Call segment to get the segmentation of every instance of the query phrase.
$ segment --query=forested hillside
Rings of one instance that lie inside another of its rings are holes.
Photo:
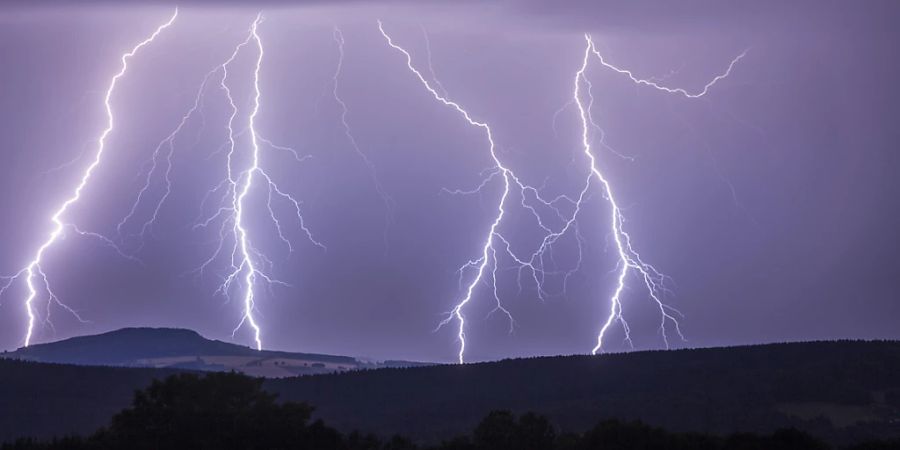
[[[341,429],[386,430],[423,438],[445,437],[469,429],[490,410],[533,411],[544,414],[566,431],[582,431],[605,418],[636,419],[672,430],[723,433],[738,431],[770,432],[780,427],[795,426],[837,443],[863,436],[900,436],[900,342],[841,341],[781,344],[690,350],[642,352],[597,356],[576,356],[520,359],[471,365],[382,370],[269,381],[265,386],[287,400],[306,401],[317,406],[317,415]]]
[[[844,341],[763,345],[743,347],[523,359],[476,364],[369,370],[264,381],[263,388],[285,401],[305,402],[317,407],[313,415],[341,431],[359,430],[384,435],[401,434],[422,442],[431,442],[469,432],[492,410],[507,410],[520,414],[530,411],[546,416],[561,432],[583,432],[605,419],[637,420],[675,432],[692,431],[724,434],[739,431],[766,433],[793,426],[833,443],[842,444],[869,438],[900,437],[900,342],[858,342]],[[145,387],[153,378],[170,375],[173,371],[103,367],[85,367],[0,360],[0,439],[31,435],[45,437],[73,432],[90,433],[107,422],[113,414],[129,404],[133,390]]]

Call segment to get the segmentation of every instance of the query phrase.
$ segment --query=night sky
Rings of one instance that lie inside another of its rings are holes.
[[[841,338],[900,339],[900,260],[900,126],[900,62],[897,57],[899,6],[896,2],[749,2],[733,9],[721,2],[602,2],[561,2],[430,3],[348,2],[339,6],[282,1],[263,5],[261,91],[257,129],[266,139],[312,157],[298,163],[289,154],[266,147],[262,159],[281,187],[301,200],[305,224],[327,251],[310,243],[290,219],[284,228],[295,247],[290,254],[266,216],[264,187],[250,192],[247,213],[254,244],[274,262],[271,275],[291,285],[259,289],[256,313],[265,348],[386,358],[455,362],[457,345],[454,326],[433,331],[463,294],[455,269],[478,256],[495,211],[501,185],[491,181],[479,195],[452,196],[441,189],[473,189],[492,164],[483,132],[431,97],[378,32],[377,18],[427,75],[426,32],[434,73],[451,99],[491,126],[500,157],[518,176],[550,197],[576,194],[586,172],[577,111],[569,102],[588,32],[607,61],[664,85],[698,91],[745,49],[748,54],[703,98],[691,99],[636,85],[592,59],[587,72],[595,99],[593,114],[609,146],[593,148],[626,217],[625,227],[642,257],[670,277],[668,303],[680,310],[685,341],[669,336],[673,348]],[[35,343],[130,326],[186,327],[228,341],[242,314],[240,300],[215,294],[222,265],[200,277],[193,271],[216,250],[216,229],[193,229],[204,193],[223,178],[228,104],[213,82],[200,109],[176,138],[171,193],[143,247],[135,236],[154,205],[142,204],[120,238],[116,226],[133,204],[153,151],[189,110],[205,73],[226,61],[258,13],[235,2],[183,2],[177,20],[131,60],[111,99],[116,122],[101,164],[65,221],[114,240],[144,265],[125,259],[99,241],[68,234],[48,250],[43,266],[55,293],[87,322],[81,323],[59,306],[50,306],[51,328],[43,295],[36,300]],[[99,1],[75,9],[54,1],[36,6],[14,1],[0,10],[0,274],[14,274],[26,265],[52,228],[49,216],[71,192],[92,157],[106,122],[103,97],[122,55],[170,17],[175,3],[151,2],[130,9]],[[596,187],[578,222],[583,259],[564,292],[558,276],[547,282],[551,296],[541,301],[526,276],[519,291],[512,262],[501,257],[497,291],[517,322],[512,334],[503,314],[489,314],[495,305],[489,285],[479,285],[467,308],[467,360],[590,352],[607,313],[616,275],[606,201]],[[657,308],[632,277],[622,299],[635,349],[663,349]],[[24,284],[15,282],[0,300],[0,349],[22,346],[26,320]],[[331,84],[339,57],[332,28],[343,31],[345,52],[338,88],[354,136],[393,205],[389,216],[366,164],[346,139]],[[234,128],[244,129],[252,97],[253,48],[246,49],[230,67],[238,111]],[[515,197],[501,227],[523,253],[537,244],[535,222]],[[552,256],[562,270],[574,269],[579,248],[574,234],[562,239]],[[629,351],[620,327],[612,327],[606,350]],[[245,326],[234,335],[233,341],[250,346],[253,337]],[[158,173],[147,196],[156,198],[164,192]],[[236,141],[238,152],[249,149],[246,134]],[[289,220],[288,204],[275,209]]]

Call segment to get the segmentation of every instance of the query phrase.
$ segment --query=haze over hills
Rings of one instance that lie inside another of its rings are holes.
[[[722,433],[744,431],[768,433],[777,428],[796,427],[835,443],[850,443],[872,438],[900,438],[900,341],[835,341],[584,356],[543,357],[474,364],[366,370],[266,380],[264,388],[285,400],[308,402],[316,407],[315,415],[343,431],[358,430],[386,435],[400,433],[422,441],[433,441],[469,431],[490,410],[533,411],[547,416],[561,430],[579,432],[606,418],[637,419],[671,430]],[[0,398],[15,407],[0,409],[0,440],[28,434],[45,437],[74,432],[88,433],[105,424],[114,412],[129,405],[131,391],[145,386],[153,376],[165,377],[174,370],[112,367],[82,367],[0,359]]]
[[[260,351],[244,346],[205,338],[193,330],[170,328],[125,328],[103,334],[75,337],[51,343],[38,344],[4,353],[2,357],[33,361],[65,364],[165,368],[210,371],[221,371],[234,370],[254,376],[271,377],[284,377],[386,367],[400,367],[420,364],[401,361],[387,361],[383,362],[367,361],[352,357],[264,350]]]

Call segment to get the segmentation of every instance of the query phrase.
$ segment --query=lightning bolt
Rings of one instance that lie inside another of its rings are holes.
[[[286,247],[289,253],[293,253],[294,247],[274,206],[275,201],[280,200],[286,204],[296,217],[300,229],[311,243],[323,249],[326,247],[314,238],[303,217],[300,201],[279,187],[270,174],[264,169],[262,155],[264,148],[288,153],[299,163],[307,158],[292,148],[276,144],[260,135],[257,124],[261,98],[260,72],[265,52],[258,30],[263,18],[260,12],[251,24],[245,39],[236,45],[229,57],[221,64],[213,68],[203,77],[193,102],[172,131],[158,144],[148,161],[150,168],[129,212],[118,224],[119,236],[124,236],[124,228],[134,218],[151,187],[153,176],[159,169],[163,174],[164,192],[152,206],[152,214],[143,223],[137,236],[143,245],[172,189],[171,173],[176,139],[195,113],[201,113],[208,84],[218,76],[218,87],[226,98],[229,112],[225,128],[227,132],[227,141],[209,156],[225,154],[225,175],[221,181],[206,193],[200,205],[200,215],[194,223],[194,230],[209,227],[218,222],[218,244],[212,254],[194,271],[202,277],[206,269],[230,249],[227,270],[215,292],[229,300],[234,290],[241,291],[242,317],[233,331],[233,336],[245,325],[250,327],[256,349],[262,349],[261,328],[255,315],[258,286],[263,283],[268,287],[287,284],[270,276],[267,272],[274,266],[273,261],[252,244],[253,239],[247,224],[246,208],[254,187],[263,183],[265,187],[265,207],[278,238]],[[253,86],[252,105],[246,127],[237,132],[234,125],[239,112],[229,81],[230,66],[247,46],[255,46],[256,56],[252,80]],[[238,157],[244,158],[236,138],[249,134],[249,166],[238,168]],[[207,217],[205,212],[209,203],[217,203],[217,208]],[[347,127],[347,134],[356,145]]]
[[[624,217],[613,193],[611,185],[600,169],[598,162],[592,151],[590,130],[598,128],[590,113],[590,108],[594,101],[590,92],[592,85],[585,75],[593,45],[590,37],[586,37],[587,43],[582,64],[574,78],[573,101],[577,108],[582,127],[581,142],[583,152],[590,164],[590,173],[583,192],[589,188],[592,179],[596,179],[602,187],[604,195],[610,206],[610,224],[613,240],[618,258],[618,273],[616,287],[610,299],[610,312],[597,337],[597,343],[591,352],[595,354],[602,349],[603,339],[610,326],[615,322],[619,322],[625,333],[625,340],[631,345],[630,330],[627,321],[623,318],[622,296],[630,270],[634,270],[642,280],[652,300],[658,305],[662,319],[660,325],[664,344],[669,347],[666,326],[667,321],[673,322],[676,330],[683,339],[678,321],[668,311],[669,307],[662,301],[663,284],[664,278],[654,267],[644,262],[632,246],[630,235],[623,229]],[[584,105],[581,92],[582,84],[587,86],[588,105]],[[580,201],[577,207],[580,211]]]
[[[148,234],[158,219],[161,209],[168,199],[172,192],[172,183],[171,174],[173,167],[173,158],[175,154],[175,140],[189,122],[195,113],[199,113],[203,119],[202,127],[206,124],[202,114],[204,100],[208,84],[215,74],[226,71],[226,67],[237,57],[240,50],[249,44],[253,37],[249,32],[247,38],[237,45],[232,53],[226,61],[207,72],[201,82],[191,106],[182,117],[175,128],[162,140],[158,143],[145,165],[149,167],[144,177],[144,181],[129,211],[117,225],[117,230],[121,241],[133,235],[126,235],[124,229],[131,220],[136,216],[145,197],[149,195],[154,176],[160,168],[160,164],[164,164],[165,168],[163,172],[164,192],[154,203],[151,216],[141,224],[140,231],[136,236],[140,238],[141,246],[135,252],[139,252],[145,243]],[[258,140],[269,147],[278,150],[288,152],[299,163],[310,157],[307,155],[301,156],[294,148],[278,145],[258,135]],[[240,133],[230,135],[231,139],[244,135],[245,130]],[[232,99],[229,105],[234,106]],[[208,195],[204,202],[208,201]]]
[[[590,36],[586,34],[586,39],[588,42],[588,51],[596,56],[601,65],[613,71],[626,76],[629,80],[635,84],[651,87],[657,90],[673,94],[678,94],[688,98],[699,98],[705,96],[713,86],[730,75],[735,65],[746,56],[748,50],[745,50],[732,59],[724,72],[716,76],[703,86],[701,90],[692,93],[683,88],[672,88],[664,86],[650,79],[644,79],[636,77],[632,71],[618,67],[608,62],[596,48]]]
[[[445,319],[438,324],[437,330],[456,320],[459,346],[457,357],[460,363],[465,362],[466,340],[466,320],[463,309],[472,301],[477,286],[488,278],[495,306],[489,314],[502,313],[508,320],[511,333],[516,321],[501,300],[497,285],[498,269],[500,265],[500,254],[509,258],[519,270],[519,285],[521,290],[521,277],[523,272],[529,272],[540,299],[544,299],[548,294],[544,287],[545,276],[551,273],[546,270],[545,254],[571,229],[575,228],[575,217],[567,217],[562,211],[562,204],[575,205],[577,200],[563,195],[550,199],[544,198],[538,189],[522,181],[500,158],[491,128],[487,123],[476,120],[458,103],[447,98],[445,89],[437,84],[433,86],[413,64],[411,53],[397,45],[384,29],[382,22],[378,21],[379,30],[389,46],[402,54],[406,60],[406,66],[435,100],[459,113],[468,124],[483,130],[488,144],[488,151],[494,166],[483,172],[485,176],[480,184],[472,190],[444,189],[446,193],[467,195],[478,193],[497,177],[502,178],[503,190],[496,207],[496,214],[492,221],[478,257],[468,261],[458,269],[461,288],[465,273],[471,272],[472,276],[463,288],[464,294],[451,310]],[[502,233],[500,229],[510,203],[510,196],[515,191],[520,197],[519,205],[531,214],[545,234],[533,252],[524,257],[517,255],[510,242]],[[562,220],[564,224],[560,229],[554,230],[546,222],[538,208],[549,210],[551,216]],[[572,270],[562,272],[568,276]],[[580,261],[574,270],[580,268]]]
[[[682,315],[679,311],[668,305],[662,299],[667,290],[664,285],[665,277],[653,266],[643,261],[639,253],[633,248],[631,236],[624,230],[624,217],[608,180],[604,175],[592,150],[590,130],[594,129],[602,131],[593,119],[590,111],[594,100],[591,91],[592,85],[585,73],[588,67],[589,58],[593,54],[605,68],[627,76],[630,81],[638,85],[648,86],[660,91],[693,99],[705,96],[715,84],[729,76],[733,68],[746,54],[746,50],[732,60],[725,71],[706,83],[701,90],[694,93],[682,88],[669,88],[651,80],[638,78],[631,71],[617,67],[606,61],[596,47],[590,35],[585,35],[586,44],[581,66],[574,76],[572,102],[576,105],[581,123],[581,145],[585,156],[589,162],[591,171],[585,186],[586,190],[592,178],[598,181],[610,206],[610,225],[618,259],[618,273],[616,286],[610,299],[610,310],[598,333],[596,343],[592,350],[592,354],[602,351],[604,338],[610,327],[617,322],[621,324],[627,342],[631,344],[630,329],[623,315],[622,296],[630,272],[634,271],[646,290],[649,297],[657,306],[660,316],[660,331],[665,347],[669,349],[669,340],[666,325],[672,324],[678,336],[684,340],[676,315]],[[581,91],[583,84],[586,88],[587,105],[585,105]],[[579,200],[575,215],[577,215],[581,205]]]
[[[273,261],[253,245],[250,231],[248,227],[246,209],[254,186],[263,185],[266,191],[266,210],[279,238],[292,254],[294,249],[273,206],[273,199],[279,199],[286,203],[295,216],[303,233],[312,244],[325,250],[325,246],[314,238],[303,217],[301,202],[281,188],[264,168],[262,156],[264,146],[271,149],[289,152],[298,162],[304,159],[294,149],[275,144],[261,136],[257,128],[257,121],[261,103],[260,72],[265,52],[259,29],[264,17],[259,13],[251,26],[247,38],[235,48],[228,60],[216,69],[223,73],[218,86],[224,93],[231,111],[226,124],[228,137],[226,144],[226,176],[219,184],[208,191],[201,205],[201,217],[194,229],[211,226],[214,221],[220,221],[217,247],[211,256],[198,267],[200,274],[226,251],[227,240],[231,242],[228,271],[216,291],[229,299],[234,286],[241,288],[241,303],[243,311],[240,321],[233,330],[233,336],[245,325],[251,329],[256,349],[262,350],[261,326],[255,315],[259,284],[263,283],[268,287],[287,284],[270,276],[267,272],[273,265]],[[235,131],[234,123],[239,111],[229,84],[229,67],[242,49],[251,44],[255,47],[256,55],[252,80],[253,84],[252,106],[250,111],[246,130],[249,134],[249,165],[241,170],[236,167],[238,154],[237,137],[242,134]],[[212,214],[204,219],[202,211],[210,198],[218,198],[219,206]]]
[[[466,340],[466,320],[463,309],[472,301],[477,286],[484,281],[490,285],[496,306],[490,313],[501,312],[508,317],[511,331],[515,322],[509,310],[504,307],[497,288],[498,254],[506,255],[519,270],[518,284],[521,291],[523,273],[529,273],[539,297],[543,301],[550,293],[543,287],[548,275],[563,274],[563,294],[570,276],[581,268],[583,239],[578,226],[578,218],[594,184],[598,184],[610,206],[610,225],[619,262],[616,288],[610,300],[610,313],[603,325],[592,353],[600,351],[605,333],[614,322],[620,323],[625,331],[625,341],[631,344],[630,329],[623,316],[622,297],[630,272],[635,272],[661,314],[660,328],[664,345],[669,348],[668,325],[684,340],[677,317],[681,313],[663,301],[666,292],[665,276],[653,266],[645,262],[633,246],[631,237],[624,229],[625,219],[613,193],[611,185],[600,169],[592,148],[592,131],[600,131],[600,145],[616,154],[622,156],[603,142],[603,132],[591,115],[593,100],[590,81],[585,76],[590,55],[595,55],[603,66],[628,76],[635,83],[689,98],[703,97],[718,82],[728,76],[735,65],[747,52],[742,53],[732,61],[725,73],[717,76],[698,92],[691,92],[681,88],[668,88],[653,81],[636,78],[630,71],[616,67],[604,60],[588,35],[582,66],[575,75],[573,96],[569,103],[577,106],[582,127],[582,149],[590,167],[583,186],[576,196],[561,195],[546,199],[539,189],[525,183],[500,159],[491,129],[487,123],[476,120],[459,104],[449,99],[445,89],[435,81],[429,82],[414,65],[411,54],[392,39],[384,29],[382,22],[378,20],[378,27],[387,44],[405,57],[407,69],[413,74],[435,100],[459,113],[467,123],[484,131],[488,144],[488,149],[494,165],[485,171],[483,181],[473,189],[445,189],[449,194],[476,194],[497,178],[502,178],[503,188],[494,217],[478,257],[470,260],[459,268],[460,284],[464,294],[444,320],[439,323],[438,329],[456,320],[459,346],[457,357],[460,363],[465,362]],[[514,190],[520,197],[519,206],[531,213],[544,234],[532,252],[520,256],[500,230]],[[547,270],[556,263],[546,261],[545,257],[562,238],[573,233],[578,245],[576,266],[569,270]],[[429,72],[436,81],[430,61],[430,46],[426,44]],[[462,288],[465,271],[474,272],[467,284]],[[544,214],[548,213],[560,223],[554,228]],[[582,84],[587,85],[587,95],[582,95]]]
[[[494,245],[494,240],[505,213],[505,206],[509,195],[512,173],[509,169],[505,167],[496,154],[496,148],[491,129],[488,124],[474,120],[468,112],[457,103],[450,100],[438,93],[416,68],[412,65],[412,57],[408,51],[396,44],[386,32],[380,19],[378,25],[379,30],[389,46],[405,55],[407,68],[417,77],[422,84],[435,99],[445,105],[452,108],[462,115],[466,122],[483,130],[489,144],[489,152],[495,164],[496,170],[490,174],[489,179],[499,174],[503,179],[503,191],[498,204],[496,216],[491,224],[488,236],[482,248],[481,254],[477,259],[468,261],[460,270],[475,269],[474,277],[465,289],[465,295],[451,311],[449,316],[439,324],[440,328],[455,319],[458,323],[458,336],[459,342],[458,361],[463,364],[466,346],[464,307],[471,301],[475,288],[482,280],[487,266],[496,256]],[[512,320],[511,315],[498,301],[498,306]],[[487,183],[486,179],[479,188]]]
[[[58,207],[51,217],[53,228],[48,237],[37,249],[34,257],[25,268],[12,276],[6,277],[7,281],[0,289],[0,296],[16,280],[24,277],[28,293],[24,303],[28,319],[24,345],[29,346],[32,339],[36,317],[33,304],[38,294],[39,284],[51,301],[75,315],[78,320],[83,321],[73,309],[63,304],[52,290],[47,275],[42,268],[45,252],[62,237],[68,228],[79,235],[98,238],[106,244],[114,247],[121,253],[112,241],[96,233],[85,232],[64,221],[63,217],[70,207],[79,201],[84,190],[101,161],[106,149],[106,140],[114,128],[114,116],[111,100],[118,82],[125,74],[128,68],[128,61],[140,50],[151,43],[167,28],[173,24],[178,15],[177,7],[172,16],[148,37],[121,56],[121,68],[112,78],[105,94],[104,103],[107,120],[107,124],[98,139],[97,149],[93,159],[86,169],[71,195]]]
[[[244,224],[244,208],[246,198],[253,184],[254,175],[258,172],[260,176],[267,176],[260,170],[259,145],[255,124],[260,105],[260,98],[259,75],[264,53],[262,42],[258,32],[258,26],[263,16],[258,15],[252,26],[251,32],[258,51],[253,78],[254,91],[252,112],[249,117],[249,128],[251,136],[252,154],[252,164],[243,177],[245,181],[242,187],[238,187],[239,193],[233,197],[234,218],[234,227],[239,237],[239,244],[241,255],[241,263],[236,271],[228,277],[236,276],[242,269],[245,273],[244,314],[242,322],[248,322],[253,331],[257,349],[261,350],[260,328],[253,316],[255,297],[254,285],[257,278],[257,270],[251,257],[248,232]],[[269,189],[273,182],[269,179]],[[240,322],[234,332],[241,326]],[[226,76],[222,82],[224,86]],[[233,151],[229,156],[231,158]]]
[[[604,338],[614,323],[622,325],[627,343],[631,344],[630,328],[623,314],[622,296],[630,276],[636,277],[659,310],[663,344],[669,349],[669,326],[684,340],[677,317],[681,313],[664,302],[666,276],[641,258],[624,226],[625,217],[594,153],[594,132],[600,132],[599,144],[615,153],[603,140],[603,132],[591,115],[594,98],[586,72],[592,54],[604,68],[626,76],[632,83],[692,99],[703,97],[745,57],[746,50],[731,61],[726,70],[696,91],[664,86],[653,79],[643,79],[606,61],[589,35],[585,35],[586,44],[580,69],[574,75],[571,105],[576,105],[581,125],[581,148],[590,168],[578,196],[543,197],[542,189],[525,183],[501,159],[490,125],[477,119],[451,98],[433,71],[428,33],[422,29],[426,47],[428,79],[414,66],[412,54],[392,40],[379,19],[378,28],[389,47],[404,55],[407,68],[437,102],[454,110],[470,125],[484,132],[493,165],[482,173],[482,182],[473,189],[444,189],[446,193],[466,195],[479,193],[499,178],[504,186],[479,253],[459,268],[461,297],[436,329],[457,322],[458,362],[465,362],[467,321],[464,310],[473,299],[480,284],[490,285],[495,306],[488,315],[500,312],[508,319],[511,333],[516,321],[501,300],[497,282],[502,257],[509,260],[517,268],[519,289],[527,272],[541,301],[553,294],[543,287],[548,275],[564,274],[563,293],[571,274],[581,269],[582,240],[577,220],[593,186],[599,186],[610,207],[609,223],[618,260],[616,286],[610,298],[610,310],[598,333],[593,353],[602,351]],[[200,273],[230,248],[229,266],[216,291],[229,299],[233,290],[240,291],[242,314],[232,336],[245,326],[250,327],[257,350],[262,348],[262,328],[255,314],[260,286],[287,285],[269,275],[274,262],[254,245],[245,212],[255,187],[265,188],[265,207],[279,239],[292,254],[294,247],[272,203],[277,200],[288,206],[309,242],[325,250],[325,246],[314,238],[303,217],[301,202],[278,186],[263,164],[264,148],[290,152],[298,162],[304,160],[295,149],[275,144],[261,136],[256,126],[261,105],[260,71],[265,54],[259,28],[263,21],[261,12],[253,21],[246,39],[237,45],[228,59],[205,74],[193,103],[169,135],[159,142],[148,161],[149,169],[130,211],[117,225],[120,243],[130,236],[140,236],[142,246],[172,191],[172,172],[176,139],[196,112],[202,113],[203,99],[209,83],[220,72],[219,86],[228,101],[227,142],[216,153],[225,152],[225,179],[208,191],[201,204],[201,215],[194,228],[204,228],[219,220],[218,247],[198,268]],[[119,80],[127,72],[129,60],[175,22],[178,15],[177,7],[170,19],[121,57],[121,69],[112,77],[104,99],[108,126],[99,135],[95,155],[72,194],[50,216],[54,227],[27,266],[11,276],[0,278],[0,297],[19,279],[24,279],[28,294],[24,302],[28,318],[25,346],[30,345],[37,316],[34,305],[39,294],[45,293],[48,300],[44,320],[50,324],[50,307],[55,304],[84,321],[75,310],[63,303],[54,293],[42,265],[46,251],[67,233],[97,239],[123,257],[138,261],[134,256],[124,253],[113,240],[64,221],[64,214],[78,201],[106,151],[106,140],[115,127],[111,99]],[[386,208],[385,230],[391,222],[393,202],[381,185],[372,162],[360,147],[348,123],[348,106],[338,92],[344,61],[344,36],[336,26],[332,33],[340,56],[332,78],[332,96],[340,108],[340,119],[347,142],[367,166],[374,186]],[[256,49],[252,80],[252,100],[246,128],[236,132],[234,124],[239,112],[229,82],[229,68],[243,49],[251,45]],[[501,230],[515,194],[519,196],[518,206],[529,212],[544,234],[531,250],[520,254]],[[145,200],[161,165],[164,190],[136,234],[126,236],[125,231]],[[578,245],[578,261],[572,269],[560,271],[552,257],[552,247],[571,234]],[[241,169],[237,165],[240,151],[236,138],[249,133],[249,163]],[[203,218],[208,200],[218,198],[218,207],[209,217]]]

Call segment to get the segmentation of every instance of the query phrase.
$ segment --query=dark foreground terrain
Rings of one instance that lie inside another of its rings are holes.
[[[472,428],[488,411],[502,409],[520,413],[534,411],[543,414],[566,431],[586,430],[602,419],[638,420],[674,431],[690,431],[714,433],[749,432],[768,433],[783,427],[796,427],[838,444],[867,438],[900,436],[900,342],[838,342],[779,344],[727,348],[629,353],[599,356],[576,356],[522,359],[470,365],[383,370],[270,381],[265,386],[285,400],[306,401],[317,406],[317,415],[340,429],[383,430],[421,438],[446,437]]]
[[[900,342],[861,342],[841,341],[606,355],[522,359],[470,365],[371,370],[263,381],[263,388],[283,401],[304,402],[317,407],[312,416],[345,433],[355,430],[389,436],[398,433],[418,442],[434,442],[471,432],[490,411],[506,410],[518,415],[531,411],[545,416],[559,433],[581,433],[595,427],[599,421],[613,419],[630,422],[635,420],[676,433],[695,432],[722,435],[738,432],[770,434],[779,429],[796,428],[833,445],[842,446],[866,440],[900,438]],[[47,437],[75,432],[87,434],[107,424],[113,413],[129,405],[132,391],[146,386],[151,378],[172,373],[143,369],[81,367],[0,360],[0,440],[24,436]]]
[[[584,432],[560,432],[547,418],[530,412],[517,417],[509,411],[492,411],[472,431],[438,443],[418,443],[399,435],[388,438],[355,432],[343,433],[320,420],[312,420],[312,407],[304,403],[276,401],[276,396],[262,390],[262,379],[231,373],[182,373],[154,382],[146,389],[136,393],[131,406],[113,416],[108,425],[87,436],[71,436],[50,440],[20,439],[0,446],[0,450],[101,450],[124,449],[132,450],[179,449],[204,450],[271,450],[275,449],[320,450],[639,450],[827,450],[833,448],[820,440],[795,429],[778,430],[768,436],[742,432],[719,436],[697,433],[673,433],[638,422],[603,421]],[[900,441],[869,441],[841,448],[848,450],[896,449]]]

